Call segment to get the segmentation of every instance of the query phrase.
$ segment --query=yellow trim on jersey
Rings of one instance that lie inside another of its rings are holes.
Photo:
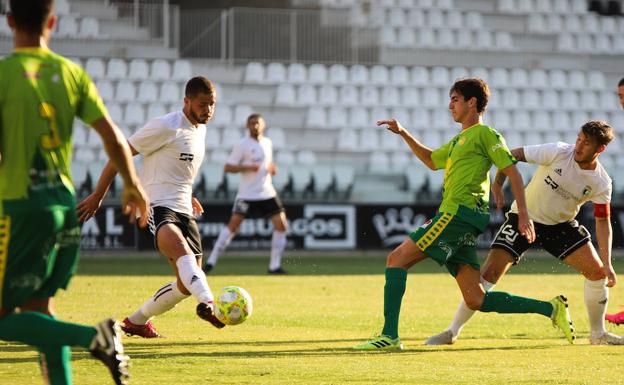
[[[0,218],[0,308],[2,308],[2,297],[4,283],[4,279],[8,257],[8,252],[10,236],[10,229],[11,219],[8,215]]]
[[[453,218],[453,214],[447,213],[442,213],[439,219],[422,235],[416,245],[423,251],[431,245],[437,238],[447,226]]]

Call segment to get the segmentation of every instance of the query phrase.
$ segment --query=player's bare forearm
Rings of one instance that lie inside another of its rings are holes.
[[[518,226],[521,234],[526,238],[529,243],[532,243],[535,239],[535,231],[533,223],[528,214],[523,182],[522,177],[515,166],[516,165],[511,165],[501,170],[506,174],[510,181],[512,192],[516,201],[518,213]]]
[[[526,162],[526,159],[523,148],[521,147],[517,148],[515,148],[510,150],[511,154],[513,155],[515,159],[521,162]]]
[[[259,167],[258,165],[240,165],[226,164],[224,167],[224,171],[227,173],[232,173],[249,172],[253,172],[258,171]]]
[[[125,138],[119,129],[106,117],[96,120],[92,125],[101,137],[104,143],[104,147],[115,170],[117,170],[121,176],[125,185],[134,186],[139,184],[137,176],[132,159],[132,154],[129,146]]]
[[[117,171],[110,160],[109,160],[103,169],[98,181],[94,190],[94,194],[97,194],[99,197],[104,198],[117,173]]]
[[[602,261],[605,266],[611,266],[612,233],[612,228],[610,220],[610,216],[605,218],[596,218],[596,237],[599,249],[599,255]]]
[[[404,130],[399,134],[408,145],[412,151],[426,166],[432,170],[438,170],[434,164],[431,156],[432,150],[415,139],[407,130]]]

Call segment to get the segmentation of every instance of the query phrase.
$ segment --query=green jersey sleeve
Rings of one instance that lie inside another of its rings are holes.
[[[517,160],[514,158],[506,144],[505,139],[496,130],[489,128],[491,129],[485,129],[481,131],[481,143],[483,144],[485,152],[495,166],[499,169],[503,169],[509,166],[517,163]]]
[[[451,148],[452,142],[448,142],[432,152],[431,157],[434,164],[437,169],[442,169],[446,168],[446,164]]]
[[[107,115],[108,113],[95,85],[88,74],[83,70],[81,69],[80,85],[79,83],[81,97],[77,106],[76,115],[86,124],[90,125],[99,119]]]

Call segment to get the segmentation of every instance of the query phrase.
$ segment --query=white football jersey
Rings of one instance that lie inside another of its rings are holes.
[[[204,124],[193,126],[182,111],[176,111],[151,120],[128,139],[130,143],[143,157],[140,168],[139,177],[150,200],[151,206],[163,206],[175,211],[192,216],[192,187],[204,157],[206,128]]]
[[[259,164],[261,168],[256,172],[242,172],[236,199],[255,200],[262,200],[272,198],[277,195],[272,183],[272,176],[268,171],[268,167],[273,161],[273,156],[272,143],[270,139],[264,136],[258,141],[247,135],[235,145],[226,163],[237,166]]]
[[[597,204],[609,204],[611,200],[612,182],[606,171],[599,162],[594,170],[584,170],[580,168],[574,159],[575,145],[559,142],[546,144],[527,146],[523,147],[526,161],[539,166],[525,189],[528,213],[531,219],[542,224],[552,225],[569,221],[575,218],[581,207],[587,200]],[[517,214],[517,205],[514,200],[510,211]]]

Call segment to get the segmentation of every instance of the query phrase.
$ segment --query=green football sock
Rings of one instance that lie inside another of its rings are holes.
[[[59,321],[45,314],[36,312],[26,312],[22,313],[12,313],[0,319],[0,340],[19,342],[37,347],[48,346],[80,346],[88,349],[96,333],[96,329],[93,327]]]
[[[480,311],[485,312],[510,313],[534,313],[541,314],[550,318],[553,311],[553,307],[551,303],[530,298],[517,296],[504,292],[486,292]]]
[[[71,351],[68,346],[51,346],[39,347],[40,357],[40,362],[42,373],[44,378],[47,379],[46,384],[55,385],[72,385],[71,367],[70,363]]]
[[[402,299],[406,286],[407,270],[400,268],[386,268],[385,272],[386,282],[384,289],[384,327],[381,333],[394,339],[398,337],[398,329],[399,317]]]

